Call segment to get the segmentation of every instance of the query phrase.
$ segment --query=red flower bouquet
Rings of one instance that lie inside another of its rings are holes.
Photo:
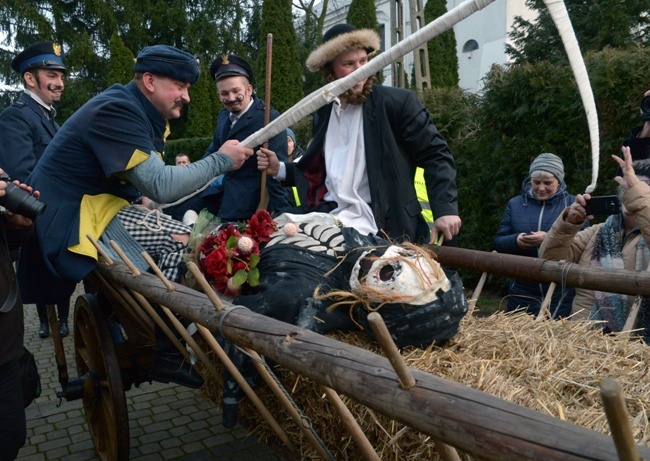
[[[266,210],[258,210],[244,226],[238,226],[231,224],[220,227],[212,231],[198,247],[198,265],[208,281],[219,292],[232,296],[237,296],[245,283],[252,287],[259,285],[259,270],[257,266],[260,260],[260,244],[268,242],[271,234],[277,230],[277,225]]]

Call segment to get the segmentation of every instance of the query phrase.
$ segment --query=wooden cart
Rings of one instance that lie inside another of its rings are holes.
[[[83,294],[76,299],[74,321],[75,360],[79,378],[68,379],[67,365],[53,307],[48,306],[48,314],[53,333],[61,390],[59,395],[69,400],[82,399],[87,422],[98,457],[104,461],[125,460],[129,458],[129,427],[125,391],[146,382],[152,356],[154,325],[166,325],[156,312],[180,315],[196,323],[216,356],[228,367],[227,359],[209,339],[218,334],[250,351],[261,355],[316,382],[335,395],[339,392],[377,411],[432,437],[449,450],[440,455],[446,460],[459,459],[455,448],[481,459],[509,459],[577,459],[608,460],[619,459],[624,448],[636,451],[645,459],[650,459],[650,450],[627,442],[613,441],[610,437],[502,400],[459,384],[400,366],[399,359],[391,355],[390,344],[382,345],[390,360],[367,351],[226,303],[217,309],[219,301],[198,291],[166,281],[163,277],[137,271],[131,266],[115,262],[106,257],[87,280],[97,294]],[[490,254],[456,249],[438,254],[445,264],[473,268],[490,260]],[[543,276],[552,281],[555,272],[566,279],[566,271],[547,261]],[[272,416],[264,415],[266,420],[291,451],[291,443]],[[210,373],[217,374],[213,364],[189,336],[193,348]],[[557,435],[552,446],[545,445],[537,435],[549,431]],[[533,259],[509,256],[525,266]],[[326,447],[315,447],[323,459],[328,459]],[[363,434],[352,434],[359,446],[364,444]],[[365,447],[365,459],[373,459],[372,447]],[[650,290],[650,280],[638,280]],[[346,425],[354,433],[354,422],[346,421]],[[493,269],[508,276],[507,270]],[[255,395],[247,391],[247,396],[254,400]],[[514,267],[510,258],[505,266]],[[179,351],[188,353],[179,343]],[[174,339],[178,335],[167,331]],[[264,414],[262,405],[257,408]]]

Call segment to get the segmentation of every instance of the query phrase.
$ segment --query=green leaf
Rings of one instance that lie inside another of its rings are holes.
[[[255,286],[259,285],[260,272],[259,271],[256,267],[252,267],[254,268],[251,268],[248,274],[248,282],[251,287],[255,287]]]
[[[235,287],[243,285],[246,281],[248,276],[247,272],[244,270],[240,270],[233,276],[232,281],[232,285]]]
[[[260,256],[258,254],[252,253],[250,256],[250,266],[251,268],[255,268],[258,264],[260,260]]]
[[[227,273],[230,274],[232,273],[232,263],[230,259],[228,259],[227,264]]]
[[[226,247],[228,248],[232,248],[236,247],[238,242],[239,238],[233,235],[234,236],[229,237],[227,241]]]

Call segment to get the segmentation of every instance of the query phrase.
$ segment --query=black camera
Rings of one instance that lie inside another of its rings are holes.
[[[650,95],[643,97],[641,104],[642,120],[645,121],[650,121]]]
[[[41,202],[24,190],[12,183],[9,176],[4,173],[0,175],[0,180],[4,181],[8,184],[5,189],[5,193],[0,199],[0,205],[5,207],[8,210],[14,213],[28,218],[34,221],[45,210],[46,204]]]

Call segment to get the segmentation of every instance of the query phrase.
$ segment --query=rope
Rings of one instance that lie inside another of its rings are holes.
[[[246,306],[235,305],[233,306],[225,307],[223,314],[220,319],[218,326],[218,330],[220,335],[225,338],[225,336],[223,333],[223,325],[224,321],[228,314],[237,309],[242,308],[246,309]]]
[[[151,232],[156,233],[162,232],[164,228],[161,222],[161,218],[162,212],[158,209],[149,210],[141,220],[136,221],[137,224],[143,226]],[[155,227],[154,227],[147,223],[149,217],[153,215],[155,216]]]

